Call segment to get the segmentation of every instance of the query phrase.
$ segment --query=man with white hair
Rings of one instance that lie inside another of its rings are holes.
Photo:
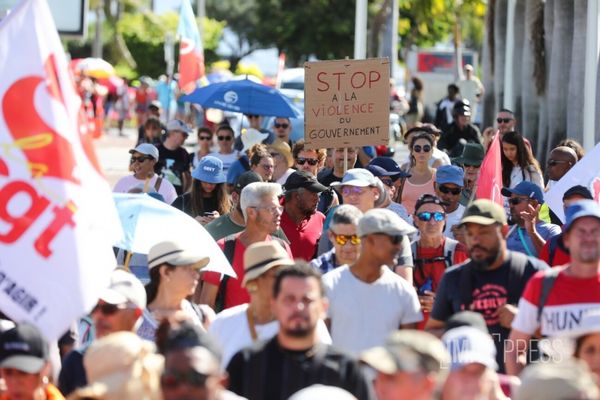
[[[241,192],[240,201],[242,213],[246,224],[245,229],[240,232],[222,239],[217,242],[230,262],[237,275],[236,279],[213,272],[205,272],[202,276],[203,284],[200,296],[200,303],[209,305],[218,311],[238,305],[248,303],[250,299],[248,292],[241,284],[244,277],[244,264],[243,259],[246,248],[255,242],[278,240],[292,258],[292,253],[287,243],[272,236],[274,232],[279,229],[283,208],[279,203],[279,197],[282,193],[281,185],[273,183],[255,182],[247,185]]]
[[[141,282],[132,274],[118,268],[112,273],[109,286],[101,294],[97,304],[90,313],[93,320],[97,339],[104,337],[112,333],[124,331],[136,332],[142,321],[143,311],[146,307],[146,292]],[[87,384],[86,373],[83,362],[83,358],[88,346],[71,351],[64,358],[58,381],[58,387],[63,394],[67,396],[76,389]]]

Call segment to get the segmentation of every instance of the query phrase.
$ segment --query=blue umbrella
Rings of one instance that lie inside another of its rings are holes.
[[[252,115],[273,116],[296,118],[301,115],[288,98],[276,89],[244,79],[210,84],[207,86],[199,88],[187,95],[181,97],[182,101],[199,104],[205,108],[212,108]]]

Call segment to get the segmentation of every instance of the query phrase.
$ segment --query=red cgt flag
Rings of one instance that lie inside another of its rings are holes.
[[[186,93],[190,93],[197,87],[197,81],[204,77],[205,73],[203,45],[192,8],[189,0],[182,0],[181,5],[178,32],[180,39],[179,70],[180,75],[179,86],[182,91]]]
[[[499,132],[496,132],[495,136],[486,154],[482,163],[477,184],[476,198],[480,199],[484,198],[489,199],[503,207],[503,196],[501,195],[502,183],[501,151],[500,144]]]

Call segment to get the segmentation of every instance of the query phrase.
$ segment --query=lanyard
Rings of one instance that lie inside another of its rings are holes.
[[[530,256],[535,256],[531,251],[522,232],[523,229],[519,227],[518,226],[517,230],[520,240],[522,243],[525,249],[526,253]]]

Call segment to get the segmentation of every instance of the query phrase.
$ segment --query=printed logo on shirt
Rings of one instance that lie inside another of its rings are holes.
[[[469,310],[481,313],[485,320],[487,325],[491,326],[499,324],[499,318],[496,313],[497,309],[507,303],[508,296],[506,288],[500,285],[494,284],[486,284],[479,288],[474,289],[472,297],[473,301]]]

